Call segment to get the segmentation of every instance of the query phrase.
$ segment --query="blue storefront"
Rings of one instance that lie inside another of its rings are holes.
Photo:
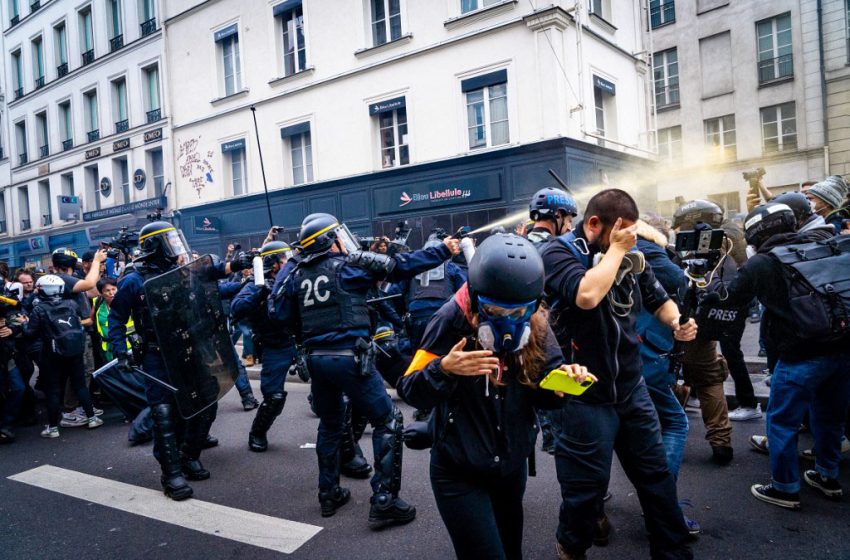
[[[618,185],[619,177],[638,177],[653,165],[651,161],[571,139],[561,138],[516,147],[423,164],[269,192],[274,224],[284,228],[281,238],[290,241],[295,240],[302,218],[311,212],[333,213],[359,235],[387,235],[391,238],[398,222],[405,219],[413,230],[409,240],[411,247],[419,247],[433,227],[439,227],[451,232],[462,226],[483,227],[526,208],[531,195],[542,186],[557,186],[548,169],[555,171],[582,200],[604,184]],[[268,230],[268,216],[264,194],[181,209],[179,223],[193,249],[203,254],[209,252],[224,254],[227,243],[238,242],[243,248],[258,247]],[[642,205],[655,203],[653,190],[640,190],[638,202]]]

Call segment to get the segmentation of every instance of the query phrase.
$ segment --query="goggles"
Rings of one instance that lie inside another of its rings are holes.
[[[486,316],[492,318],[501,318],[509,320],[513,322],[525,322],[529,320],[537,308],[537,301],[535,300],[529,302],[516,304],[508,304],[503,302],[499,302],[483,296],[478,296],[479,310]]]

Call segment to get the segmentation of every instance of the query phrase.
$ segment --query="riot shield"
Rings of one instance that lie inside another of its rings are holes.
[[[181,417],[188,419],[215,403],[231,389],[238,374],[237,357],[229,336],[217,281],[214,277],[211,257],[206,255],[188,264],[146,281],[144,287],[147,302],[163,360],[168,371],[170,384],[175,387],[175,398]]]

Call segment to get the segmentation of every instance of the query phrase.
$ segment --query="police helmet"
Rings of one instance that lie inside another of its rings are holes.
[[[551,187],[547,187],[537,191],[533,196],[529,205],[529,215],[531,219],[536,221],[542,218],[547,217],[555,218],[556,213],[560,211],[573,217],[577,216],[577,206],[574,199],[563,190]]]
[[[518,304],[537,300],[542,296],[544,285],[544,271],[542,259],[532,243],[526,239],[514,234],[497,234],[488,237],[477,248],[468,268],[468,285],[475,309],[478,296],[483,296],[500,302]]]
[[[316,255],[328,252],[337,240],[350,252],[356,251],[360,249],[359,243],[355,237],[344,224],[340,224],[335,216],[324,213],[315,213],[309,215],[302,221],[298,245],[303,252],[308,255],[312,254]]]
[[[791,208],[796,218],[798,229],[813,215],[813,211],[809,202],[804,194],[797,192],[784,192],[770,201],[772,202],[784,204]]]
[[[292,251],[289,245],[282,241],[272,241],[265,244],[261,247],[259,256],[263,258],[263,264],[264,272],[269,272],[275,263],[280,262],[281,259],[288,259],[291,257]]]
[[[687,203],[678,208],[674,214],[672,225],[672,229],[691,230],[698,223],[704,223],[715,229],[720,227],[724,220],[724,211],[718,204],[704,199],[698,199]]]
[[[182,232],[169,222],[163,221],[155,221],[145,225],[139,232],[139,244],[143,258],[151,257],[155,259],[159,258],[164,259],[173,263],[182,258],[188,262],[191,253]]]
[[[50,298],[61,296],[65,289],[65,282],[57,275],[48,274],[39,278],[36,283],[36,290],[41,297]]]
[[[771,202],[757,206],[747,216],[744,223],[746,240],[748,244],[758,248],[771,236],[783,233],[793,233],[796,228],[796,220],[793,212],[788,205],[774,202]]]
[[[53,266],[61,269],[74,268],[78,261],[78,256],[71,248],[61,247],[54,250],[51,257]]]

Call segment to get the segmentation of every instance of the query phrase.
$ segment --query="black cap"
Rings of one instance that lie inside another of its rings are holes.
[[[92,251],[86,251],[82,256],[81,261],[84,262],[92,262],[94,259],[94,252]]]

